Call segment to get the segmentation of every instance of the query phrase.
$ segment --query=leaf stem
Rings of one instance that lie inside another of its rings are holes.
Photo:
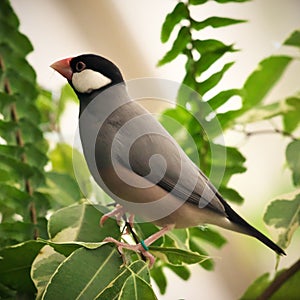
[[[257,299],[258,300],[266,300],[270,298],[283,284],[297,272],[300,270],[300,259],[294,263],[290,268],[284,271],[277,277],[274,280],[263,292]]]

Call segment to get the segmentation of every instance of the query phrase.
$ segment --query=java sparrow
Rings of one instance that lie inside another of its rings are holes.
[[[125,81],[118,67],[106,58],[92,54],[85,54],[80,56],[63,59],[54,63],[50,66],[67,79],[80,101],[79,124],[79,132],[85,158],[92,175],[101,188],[119,204],[114,211],[107,216],[122,215],[124,211],[140,216],[143,220],[151,222],[163,228],[137,246],[131,246],[109,238],[105,240],[117,243],[120,250],[124,247],[140,251],[153,263],[155,258],[147,251],[149,245],[172,228],[185,228],[205,224],[212,224],[256,238],[280,255],[286,254],[283,250],[263,234],[248,223],[232,209],[204,174],[188,157],[174,139],[156,119],[144,108],[137,101],[133,101],[128,94]]]

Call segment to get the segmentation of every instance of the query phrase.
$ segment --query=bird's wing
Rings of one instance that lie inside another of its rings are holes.
[[[117,160],[124,166],[130,169],[140,176],[145,177],[150,181],[181,199],[201,208],[205,207],[221,215],[226,215],[224,207],[218,198],[219,194],[206,177],[186,155],[176,142],[155,118],[142,108],[134,105],[129,105],[126,115],[128,116],[128,120],[115,138],[115,144],[119,147]]]

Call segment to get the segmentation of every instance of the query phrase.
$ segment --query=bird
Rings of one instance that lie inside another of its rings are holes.
[[[115,243],[122,254],[123,247],[142,253],[149,261],[152,266],[155,259],[149,252],[149,246],[155,241],[174,228],[185,228],[207,224],[211,224],[256,238],[279,255],[286,255],[283,249],[241,217],[226,201],[202,171],[186,154],[176,141],[153,115],[129,95],[126,83],[120,70],[114,63],[105,57],[94,54],[82,54],[77,56],[58,60],[51,65],[53,69],[65,77],[79,99],[79,130],[83,153],[91,174],[97,183],[117,204],[114,210],[101,218],[102,225],[108,217],[115,216],[120,219],[125,212],[139,216],[144,220],[161,227],[159,231],[136,245],[132,245],[107,237],[105,241]]]

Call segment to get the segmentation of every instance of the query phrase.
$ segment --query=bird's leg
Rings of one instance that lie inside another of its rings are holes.
[[[115,216],[118,224],[119,224],[123,216],[126,212],[125,211],[121,205],[117,204],[114,210],[110,212],[103,215],[100,220],[100,226],[102,227],[107,219]]]
[[[118,241],[112,237],[108,237],[104,239],[104,242],[109,242],[114,243],[118,247],[118,251],[123,255],[123,249],[126,249],[134,251],[142,254],[145,258],[149,260],[149,267],[152,267],[155,261],[155,260],[154,256],[150,253],[148,252],[149,248],[148,247],[157,240],[161,237],[165,235],[166,233],[174,228],[174,224],[171,224],[164,227],[159,231],[155,233],[146,239],[141,241],[139,244],[135,245],[130,245],[126,243]]]

